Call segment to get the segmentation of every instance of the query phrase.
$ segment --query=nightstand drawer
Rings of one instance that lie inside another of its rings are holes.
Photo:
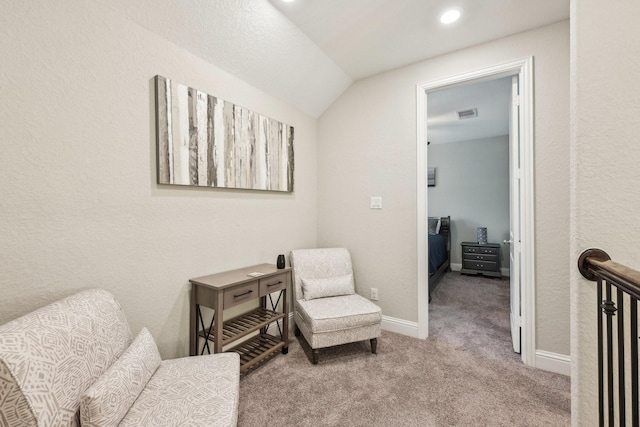
[[[464,260],[475,261],[480,261],[497,262],[497,257],[496,255],[474,254],[465,254],[464,256]]]
[[[480,248],[476,246],[469,246],[463,245],[463,253],[466,254],[476,254],[480,253]]]
[[[463,246],[463,253],[476,254],[498,255],[497,254],[498,252],[498,248],[493,247],[473,246],[465,246],[467,245]]]
[[[493,255],[497,255],[498,253],[498,248],[492,247],[478,247],[479,251],[478,253],[482,254]]]
[[[257,280],[239,286],[235,286],[231,288],[224,290],[223,295],[224,300],[223,307],[225,309],[229,308],[241,303],[252,300],[258,297],[259,284]]]
[[[483,271],[490,271],[494,272],[497,271],[497,262],[479,261],[475,261],[463,260],[463,269],[469,269]]]

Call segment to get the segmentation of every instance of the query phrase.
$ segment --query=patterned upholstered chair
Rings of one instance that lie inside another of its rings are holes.
[[[122,309],[111,293],[94,288],[68,297],[0,326],[0,426],[87,426],[235,426],[237,422],[239,383],[239,356],[233,352],[161,361],[155,342],[145,327],[134,340]]]
[[[329,249],[313,249],[293,250],[290,254],[290,263],[293,268],[294,284],[294,319],[296,336],[302,334],[312,349],[312,364],[318,364],[319,349],[357,341],[370,340],[372,353],[376,353],[377,341],[381,328],[381,309],[370,301],[355,293],[351,256],[346,248],[331,248]]]

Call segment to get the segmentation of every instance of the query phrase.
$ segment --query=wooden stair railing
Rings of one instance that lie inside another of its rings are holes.
[[[638,410],[638,302],[640,298],[640,272],[613,261],[606,252],[599,249],[588,249],[581,254],[578,261],[578,267],[583,277],[591,281],[597,282],[598,342],[598,370],[599,426],[627,425],[627,404],[631,406],[630,422],[632,426],[640,425]],[[627,366],[631,373],[625,374]],[[616,322],[612,319],[617,315]],[[627,329],[628,335],[624,336]]]

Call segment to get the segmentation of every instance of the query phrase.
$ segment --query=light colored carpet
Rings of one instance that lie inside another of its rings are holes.
[[[310,361],[311,351],[303,338],[292,337],[288,355],[279,355],[242,378],[240,386],[239,426],[557,426],[570,425],[570,382],[568,377],[525,367],[510,349],[508,281],[448,273],[434,293],[430,309],[430,336],[426,341],[384,331],[379,339],[378,355],[371,354],[368,341],[320,350],[320,364],[313,366]]]

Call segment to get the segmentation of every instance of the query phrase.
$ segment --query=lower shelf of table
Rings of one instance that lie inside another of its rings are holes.
[[[285,342],[280,338],[265,334],[262,334],[243,342],[226,351],[239,353],[241,366],[240,371],[243,372],[273,355],[279,350],[285,348]]]
[[[249,312],[223,322],[222,341],[222,346],[226,346],[271,324],[284,318],[285,314],[262,308],[257,308]],[[215,341],[214,327],[199,331],[199,337],[207,339],[211,341]]]

